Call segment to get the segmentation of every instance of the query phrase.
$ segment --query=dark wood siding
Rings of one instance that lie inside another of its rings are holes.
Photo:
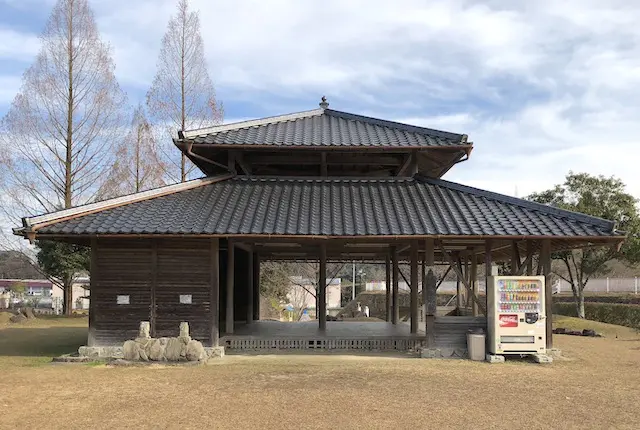
[[[97,266],[97,280],[92,280],[91,302],[93,302],[92,310],[94,314],[91,321],[94,325],[92,331],[94,338],[92,342],[96,345],[109,345],[121,343],[125,340],[136,337],[140,321],[146,321],[150,320],[151,298],[151,249],[148,243],[124,241],[120,243],[103,244],[99,242],[96,252]],[[116,304],[118,295],[129,296],[129,305]]]
[[[210,325],[209,321],[211,277],[210,264],[211,252],[210,241],[174,241],[166,240],[158,243],[158,254],[157,283],[155,300],[156,304],[156,320],[155,333],[156,337],[178,336],[180,322],[185,321],[189,323],[192,338],[208,342],[210,334]],[[180,303],[180,295],[191,295],[191,304]]]
[[[176,239],[169,240],[129,239],[96,240],[95,260],[97,268],[92,284],[91,298],[92,302],[91,333],[93,345],[115,345],[136,337],[140,321],[151,321],[153,335],[157,337],[178,335],[179,322],[189,321],[192,337],[208,343],[211,336],[211,241],[207,239],[196,240]],[[129,304],[117,304],[118,295],[129,295]],[[191,295],[192,304],[180,304],[180,295]]]

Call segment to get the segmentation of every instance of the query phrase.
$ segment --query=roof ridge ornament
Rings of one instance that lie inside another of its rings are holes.
[[[329,102],[328,104],[326,96],[323,95],[321,98],[321,102],[319,104],[320,108],[323,109],[323,110],[328,108],[329,106]]]

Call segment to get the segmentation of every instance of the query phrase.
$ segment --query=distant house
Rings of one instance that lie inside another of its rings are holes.
[[[43,308],[50,308],[61,312],[63,293],[62,289],[54,285],[51,281],[44,279],[0,279],[0,293],[11,291],[16,284],[24,286],[24,300],[38,299],[38,307]],[[72,299],[73,297],[73,309],[88,309],[89,305],[89,277],[79,277],[73,285]]]
[[[312,309],[316,309],[315,286],[311,281],[298,276],[292,276],[291,283],[287,296],[290,302],[294,307]],[[327,286],[326,293],[327,309],[337,309],[341,307],[341,278],[336,278],[331,280]]]

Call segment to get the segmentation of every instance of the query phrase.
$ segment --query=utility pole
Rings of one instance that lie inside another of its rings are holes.
[[[355,261],[352,261],[352,301],[355,300],[355,288],[356,276],[356,272]]]

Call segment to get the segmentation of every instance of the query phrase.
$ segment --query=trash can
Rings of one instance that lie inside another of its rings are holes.
[[[484,330],[481,328],[476,328],[474,329],[470,329],[467,333],[467,339],[468,355],[471,360],[476,361],[485,361],[485,352],[486,336]]]

